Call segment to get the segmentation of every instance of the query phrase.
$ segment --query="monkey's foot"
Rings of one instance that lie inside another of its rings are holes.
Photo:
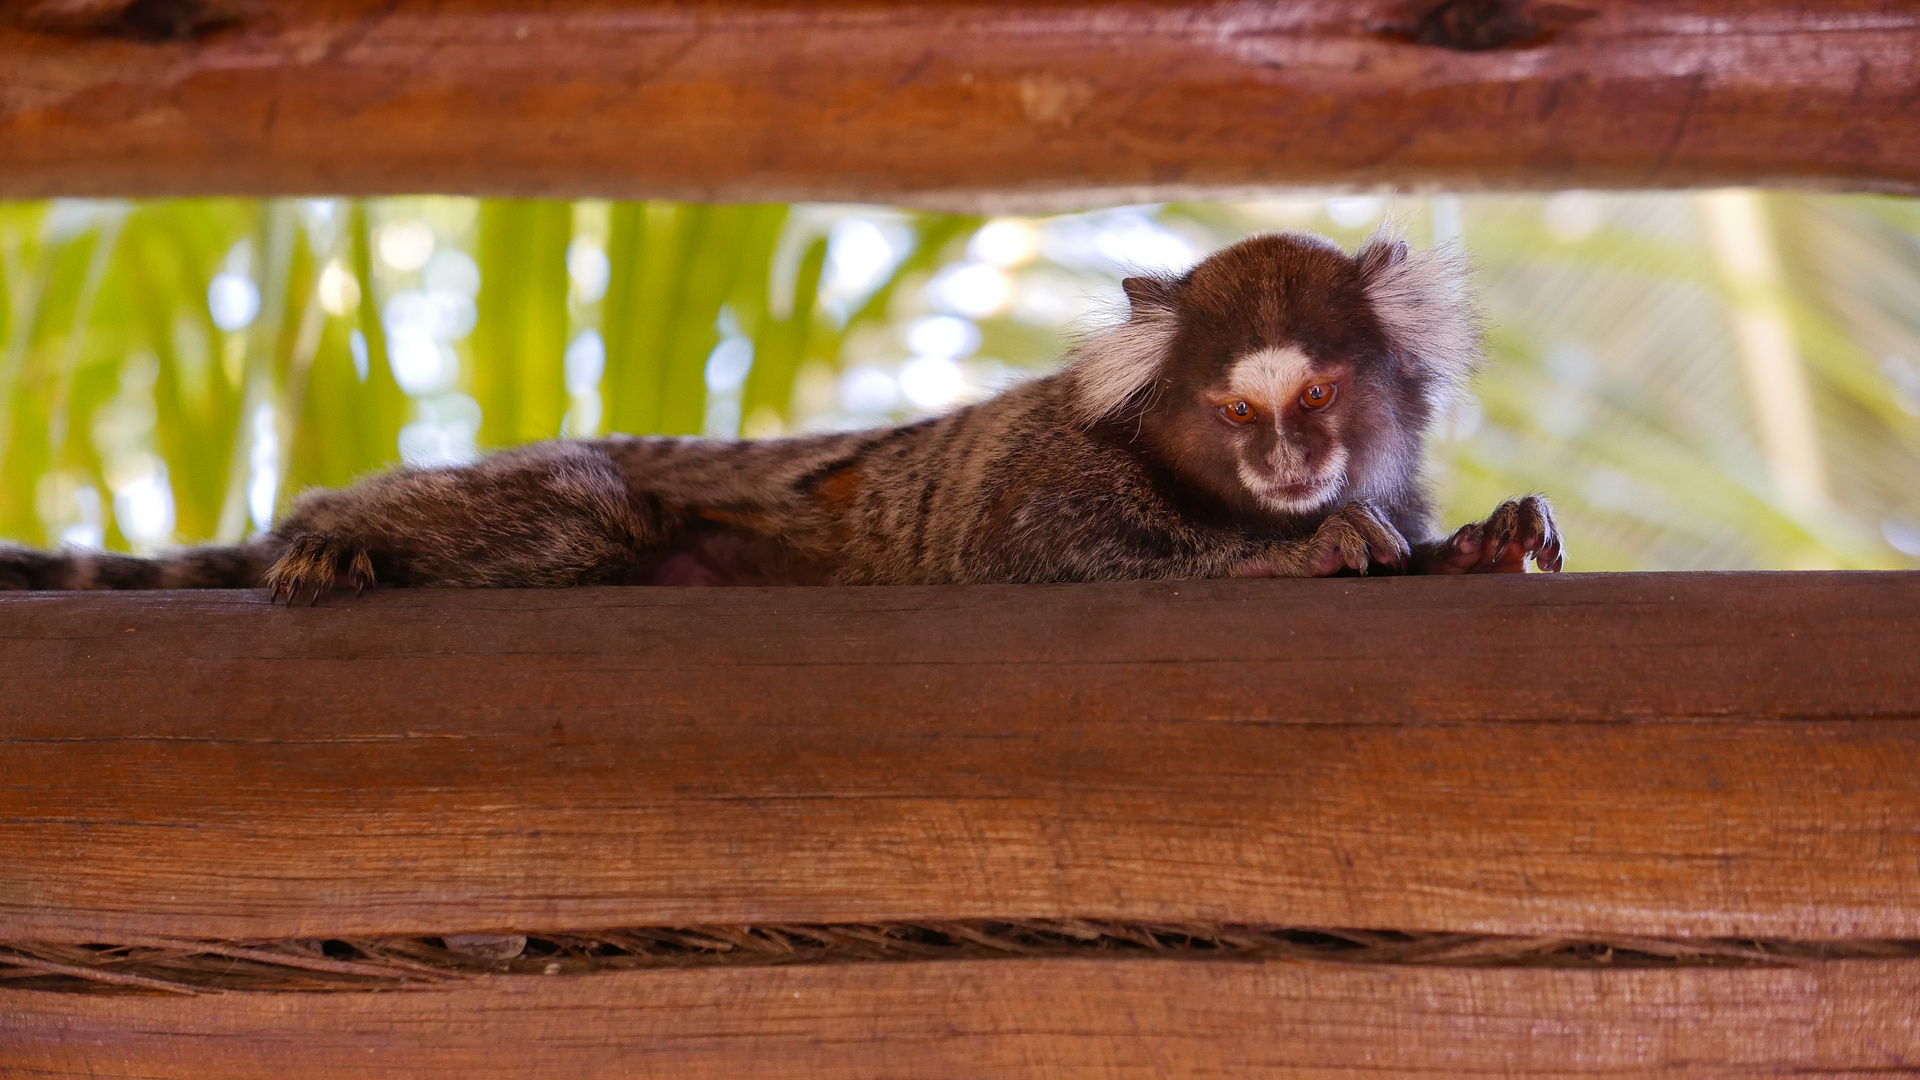
[[[1324,520],[1309,539],[1277,546],[1267,555],[1250,561],[1236,571],[1236,576],[1326,577],[1351,569],[1365,575],[1371,567],[1385,568],[1390,573],[1405,572],[1411,554],[1408,544],[1396,527],[1371,503],[1362,501],[1344,505]]]
[[[1421,570],[1426,573],[1452,575],[1476,573],[1522,573],[1530,556],[1541,571],[1561,571],[1564,561],[1563,539],[1547,499],[1537,494],[1504,502],[1484,521],[1465,525],[1433,549],[1421,552]]]
[[[284,591],[288,606],[292,606],[303,593],[310,593],[309,604],[315,604],[323,593],[334,588],[353,588],[358,594],[374,583],[374,572],[368,552],[336,534],[307,532],[294,535],[282,557],[270,567],[265,577],[265,584],[271,589],[270,602],[277,602]]]

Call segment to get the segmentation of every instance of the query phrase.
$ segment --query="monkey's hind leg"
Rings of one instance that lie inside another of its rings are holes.
[[[334,588],[353,588],[357,596],[374,584],[375,576],[369,551],[334,533],[300,532],[291,537],[283,554],[266,572],[264,583],[270,590],[270,601],[278,601],[284,590],[289,607],[297,602],[303,593],[309,594],[309,604],[316,604],[323,593]]]
[[[275,600],[284,594],[289,602],[341,587],[363,590],[371,585],[485,587],[560,587],[621,581],[644,554],[662,547],[666,530],[651,503],[630,497],[621,469],[598,446],[552,441],[496,455],[470,466],[404,470],[366,480],[347,488],[304,493],[273,532],[285,551],[267,574]]]

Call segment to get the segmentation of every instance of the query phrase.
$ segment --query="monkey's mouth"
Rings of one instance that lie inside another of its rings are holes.
[[[1271,510],[1293,513],[1311,511],[1331,502],[1338,494],[1341,479],[1338,473],[1303,481],[1286,481],[1270,480],[1252,488],[1256,498]]]
[[[1243,460],[1238,465],[1239,478],[1248,494],[1270,512],[1289,514],[1311,513],[1336,500],[1347,482],[1346,459],[1344,452],[1337,452],[1310,472],[1275,462],[1276,467],[1262,468],[1259,463]]]

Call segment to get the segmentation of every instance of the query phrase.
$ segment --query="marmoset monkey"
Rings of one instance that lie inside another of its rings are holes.
[[[1184,274],[1126,278],[1128,318],[1081,341],[1061,371],[944,415],[882,430],[754,441],[622,436],[538,443],[456,467],[406,468],[340,489],[304,492],[270,533],[236,547],[196,547],[151,559],[95,552],[0,550],[0,585],[15,588],[271,587],[274,600],[370,586],[559,587],[590,584],[849,584],[1047,582],[1227,576],[1324,576],[1342,572],[1459,573],[1561,568],[1563,544],[1546,500],[1528,495],[1441,539],[1422,480],[1423,434],[1480,360],[1479,334],[1463,262],[1447,248],[1413,252],[1395,236],[1378,235],[1353,256],[1316,235],[1256,235],[1215,253]]]

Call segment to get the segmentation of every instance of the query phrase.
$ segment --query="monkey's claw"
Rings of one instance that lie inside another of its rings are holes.
[[[278,602],[284,593],[289,608],[304,594],[309,594],[308,605],[316,604],[323,593],[335,588],[354,588],[357,595],[375,582],[371,558],[365,550],[332,533],[300,533],[292,537],[284,554],[267,572],[264,582],[270,590],[270,602]]]
[[[1557,572],[1564,566],[1564,542],[1547,498],[1537,494],[1504,502],[1484,521],[1463,526],[1443,544],[1434,573],[1451,574],[1524,572],[1529,556],[1541,571]]]

